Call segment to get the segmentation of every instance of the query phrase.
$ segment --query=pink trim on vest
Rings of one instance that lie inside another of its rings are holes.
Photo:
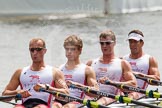
[[[47,102],[48,106],[49,107],[50,107],[52,96],[52,94],[50,94],[48,100],[48,104]],[[50,85],[53,87],[55,87],[55,84],[53,80],[52,83]]]

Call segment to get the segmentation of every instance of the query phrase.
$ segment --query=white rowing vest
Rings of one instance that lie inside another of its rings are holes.
[[[80,83],[80,84],[84,84],[85,85],[86,84],[85,73],[86,65],[84,64],[80,64],[76,66],[78,67],[71,70],[67,70],[65,66],[65,64],[64,64],[59,67],[60,69],[64,74],[65,80],[69,80]],[[75,89],[69,88],[70,97],[71,96],[75,96],[80,98],[84,98],[84,96],[85,96],[83,92],[77,89]]]
[[[53,77],[53,70],[52,72],[53,68],[52,67],[47,65],[43,70],[39,71],[32,71],[30,68],[30,66],[24,67],[21,73],[20,77],[21,89],[26,90],[28,90],[30,93],[32,95],[27,98],[23,98],[23,102],[24,102],[29,99],[33,98],[37,98],[42,100],[48,103],[49,106],[51,106],[52,97],[53,96],[48,93],[42,92],[36,92],[33,88],[33,86],[37,84],[38,83],[47,84],[51,84],[49,85],[54,86]]]
[[[112,60],[114,61],[108,64],[104,64],[99,61],[99,58],[96,59],[94,59],[91,66],[92,66],[92,67],[96,73],[96,76],[97,80],[102,77],[108,77],[110,80],[119,82],[122,78],[122,72],[121,63],[121,59],[116,58]],[[100,91],[113,94],[117,94],[118,90],[116,87],[110,85],[106,85],[99,83],[99,85]]]
[[[141,57],[137,59],[132,59],[128,56],[131,56],[129,54],[123,57],[123,58],[128,61],[131,65],[133,71],[138,72],[145,74],[148,74],[149,66],[149,61],[150,55],[146,54]],[[143,89],[146,89],[148,85],[149,84],[144,81],[140,79],[137,79],[138,88],[139,87]]]

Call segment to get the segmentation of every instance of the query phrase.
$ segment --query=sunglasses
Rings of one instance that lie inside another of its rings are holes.
[[[39,52],[40,51],[45,48],[40,48],[42,47],[38,48],[30,48],[28,49],[32,52],[36,51],[35,50]]]
[[[101,45],[105,45],[103,44],[109,45],[115,42],[113,41],[106,41],[104,42],[100,42]]]

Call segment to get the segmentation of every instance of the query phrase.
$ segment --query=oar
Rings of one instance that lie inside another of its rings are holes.
[[[6,103],[13,105],[17,105],[17,103],[10,102],[6,101],[0,101]]]
[[[158,92],[156,92],[152,90],[146,90],[139,88],[134,87],[122,84],[113,83],[107,80],[106,82],[105,80],[105,84],[107,85],[111,85],[121,89],[126,89],[126,90],[138,92],[144,94],[149,97],[152,98],[162,98],[162,94],[161,94]]]
[[[8,95],[0,96],[0,101],[3,101],[9,99],[15,98],[17,100],[21,100],[22,97],[21,94],[17,94],[15,95]]]
[[[155,85],[162,86],[162,82],[161,82],[157,80],[155,80],[150,78],[144,77],[134,74],[136,78],[146,81],[147,83]]]
[[[6,96],[5,94],[4,96],[0,96],[0,101],[7,99],[11,99],[16,97],[16,95],[8,95]]]
[[[46,92],[56,96],[56,97],[60,96],[58,97],[62,97],[69,102],[75,101],[80,103],[83,104],[89,108],[108,108],[106,106],[100,105],[96,102],[84,99],[82,99],[75,97],[64,94],[59,92],[46,90],[42,88],[40,88],[39,91],[42,92]]]
[[[146,103],[141,102],[136,100],[134,100],[130,98],[122,96],[110,94],[103,92],[90,89],[86,87],[85,88],[76,86],[77,85],[71,84],[69,87],[76,89],[78,89],[85,92],[90,93],[97,95],[111,98],[116,100],[120,102],[121,103],[132,103],[143,106],[147,107],[156,108],[162,108],[162,107],[160,107]]]
[[[17,100],[21,100],[22,98],[21,94],[17,94],[15,95],[8,95],[0,96],[0,101],[3,102],[14,105],[18,105],[15,103],[6,101],[8,99],[13,99],[14,97],[16,103],[17,101]]]

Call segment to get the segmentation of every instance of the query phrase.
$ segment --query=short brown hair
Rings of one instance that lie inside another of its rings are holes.
[[[78,47],[78,49],[82,48],[83,46],[82,40],[77,36],[75,35],[71,35],[67,37],[64,41],[64,49],[66,45],[73,45]]]
[[[143,37],[144,37],[143,33],[139,30],[136,29],[131,31],[128,33],[128,37],[131,33],[135,33],[141,35]]]
[[[110,38],[114,41],[116,41],[116,37],[113,31],[111,30],[104,30],[104,32],[103,30],[99,36],[100,40],[101,38],[112,37]]]

